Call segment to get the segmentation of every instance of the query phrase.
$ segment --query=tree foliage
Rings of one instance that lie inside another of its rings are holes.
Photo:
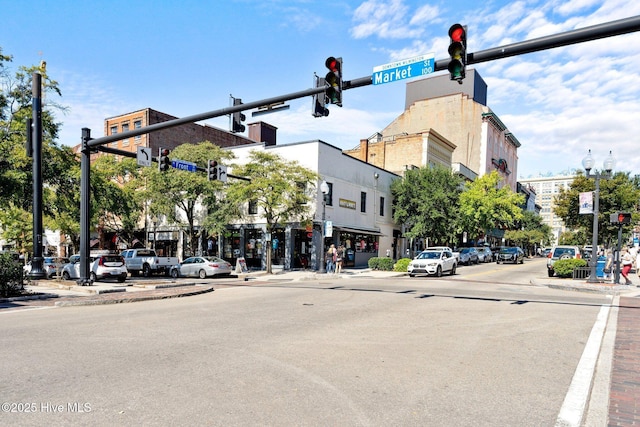
[[[502,179],[496,170],[482,176],[467,185],[465,190],[460,197],[460,213],[464,229],[471,233],[473,237],[483,235],[494,229],[500,229],[507,230],[514,227],[523,217],[521,206],[524,201],[524,196],[513,192],[507,185],[500,186]]]
[[[315,195],[315,187],[320,177],[314,172],[304,167],[295,161],[288,161],[276,154],[260,151],[250,151],[248,163],[234,167],[234,175],[249,177],[252,181],[240,181],[228,187],[227,196],[237,206],[246,207],[249,201],[255,202],[266,223],[266,232],[271,233],[278,225],[283,226],[291,221],[306,222],[311,220],[311,207],[310,203]],[[267,273],[271,273],[271,245],[266,245]]]
[[[604,243],[608,245],[617,240],[618,225],[610,223],[610,214],[617,212],[632,212],[632,223],[623,227],[623,235],[628,236],[634,226],[640,219],[638,212],[638,200],[640,200],[640,188],[637,178],[631,178],[628,173],[619,172],[609,179],[600,179],[599,186],[598,242]],[[579,243],[583,245],[591,242],[593,234],[593,214],[579,214],[580,193],[595,191],[595,181],[580,173],[573,181],[568,189],[562,188],[555,199],[554,213],[561,217],[567,227],[579,233],[585,240]]]
[[[187,230],[188,240],[186,253],[195,254],[198,249],[198,243],[206,226],[209,232],[223,229],[235,212],[222,195],[223,183],[219,181],[209,181],[206,174],[189,172],[177,169],[161,172],[156,168],[145,168],[142,175],[143,179],[138,181],[141,186],[141,196],[148,201],[148,213],[157,217],[165,216],[167,221],[182,225]],[[205,168],[209,160],[215,160],[220,164],[227,164],[234,154],[229,151],[225,150],[207,141],[197,144],[183,144],[173,149],[169,157],[195,163],[199,166]],[[198,206],[205,206],[205,212],[198,211]]]
[[[434,244],[446,244],[455,240],[459,230],[456,226],[456,221],[459,216],[459,199],[462,179],[452,173],[450,169],[439,167],[424,167],[417,169],[407,170],[403,178],[395,180],[391,185],[391,192],[393,196],[394,219],[397,223],[405,225],[405,235],[411,239],[420,238],[427,238]]]

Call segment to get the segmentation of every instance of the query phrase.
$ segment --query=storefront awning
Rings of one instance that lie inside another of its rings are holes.
[[[348,228],[350,227],[335,226],[334,224],[334,229],[341,231],[355,233],[362,234],[366,234],[378,236],[386,236],[386,235],[376,230],[364,229]]]

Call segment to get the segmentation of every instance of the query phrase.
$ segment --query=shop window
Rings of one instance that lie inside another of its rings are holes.
[[[257,215],[258,213],[258,205],[257,201],[253,200],[255,201],[249,201],[248,208],[248,213],[251,215]]]
[[[366,196],[367,196],[366,192],[361,192],[361,212],[366,212]]]

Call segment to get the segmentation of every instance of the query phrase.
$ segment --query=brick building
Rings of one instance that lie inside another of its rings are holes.
[[[265,123],[259,122],[249,124],[249,138],[207,125],[202,125],[195,123],[183,125],[113,142],[107,147],[136,153],[138,147],[149,147],[155,155],[160,147],[172,149],[184,143],[198,143],[204,141],[209,141],[221,147],[229,147],[262,142],[261,138],[265,132],[262,128],[274,133],[276,128]],[[148,108],[123,114],[105,119],[104,126],[104,135],[109,136],[167,121],[177,119],[177,117]],[[92,153],[92,159],[101,154],[103,153]],[[74,147],[74,151],[78,152],[81,146]],[[258,139],[249,139],[253,137]]]

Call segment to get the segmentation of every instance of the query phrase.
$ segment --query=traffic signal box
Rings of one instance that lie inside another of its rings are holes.
[[[218,179],[218,165],[217,161],[213,160],[209,160],[207,163],[207,172],[208,180],[210,181],[214,181]]]
[[[232,114],[232,122],[231,131],[234,133],[240,133],[244,132],[246,128],[242,123],[246,120],[246,116],[240,111],[239,111]],[[238,98],[233,98],[233,106],[242,105],[242,100]]]
[[[326,91],[320,93],[312,95],[312,115],[315,117],[325,117],[329,115],[329,109],[325,108],[328,101]],[[323,78],[315,76],[315,87],[318,88],[326,88],[326,80]]]
[[[169,170],[171,166],[171,162],[169,157],[170,151],[169,149],[163,148],[159,148],[158,161],[158,170],[161,172],[165,172]]]
[[[329,71],[326,75],[325,80],[327,85],[328,85],[326,93],[328,99],[330,103],[342,107],[342,92],[343,88],[342,71],[342,58],[330,57],[326,59],[325,64]]]
[[[449,30],[450,44],[448,50],[450,57],[450,61],[448,65],[448,70],[450,74],[450,80],[454,80],[461,84],[463,79],[465,78],[466,58],[466,28],[460,24],[454,24]]]
[[[625,212],[618,212],[610,214],[610,222],[613,224],[630,224],[631,222],[631,213]]]

